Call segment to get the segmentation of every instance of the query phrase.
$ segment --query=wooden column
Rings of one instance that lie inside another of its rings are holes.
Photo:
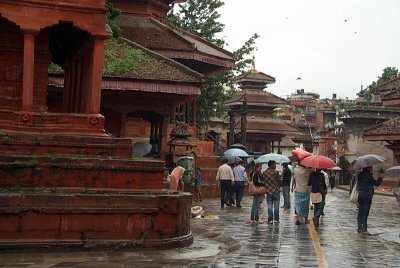
[[[197,99],[194,99],[192,102],[192,115],[193,125],[196,126],[197,122]]]
[[[189,102],[186,102],[184,105],[184,117],[185,117],[184,119],[185,123],[189,124],[190,119],[189,118]]]
[[[122,113],[121,116],[121,121],[120,132],[120,136],[121,138],[125,137],[125,131],[126,125],[127,115],[126,113]]]
[[[23,80],[22,103],[22,110],[30,112],[32,111],[33,103],[34,78],[34,66],[35,44],[35,39],[33,31],[25,30],[24,33],[24,46],[23,69]]]
[[[88,113],[93,114],[99,114],[100,112],[101,90],[102,76],[104,52],[104,39],[94,39],[93,41],[91,63],[90,77],[89,80],[90,81],[89,86],[90,87],[89,92],[89,96],[88,100],[89,108]]]

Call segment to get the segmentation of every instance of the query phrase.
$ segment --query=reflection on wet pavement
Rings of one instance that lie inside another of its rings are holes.
[[[229,207],[221,209],[219,199],[209,199],[195,205],[202,205],[205,211],[205,218],[199,219],[192,219],[192,231],[195,237],[194,244],[187,248],[152,251],[72,252],[38,253],[4,252],[0,254],[0,267],[147,267],[400,267],[400,209],[395,198],[386,196],[375,196],[368,221],[371,236],[361,235],[356,232],[356,221],[357,211],[355,205],[348,202],[348,192],[336,189],[328,194],[325,215],[322,219],[319,229],[315,230],[312,224],[294,225],[293,210],[280,210],[280,222],[272,224],[266,223],[266,207],[263,203],[262,211],[264,223],[256,224],[249,222],[252,197],[246,197],[242,203],[243,208]]]

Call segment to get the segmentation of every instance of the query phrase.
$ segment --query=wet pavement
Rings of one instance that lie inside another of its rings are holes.
[[[262,211],[264,223],[254,224],[249,221],[252,198],[246,196],[242,202],[242,208],[230,207],[220,208],[219,199],[208,199],[193,205],[202,205],[205,211],[205,218],[192,220],[192,229],[195,239],[193,244],[187,248],[152,251],[112,251],[23,253],[19,252],[0,252],[0,267],[111,267],[400,267],[400,207],[394,197],[378,195],[374,197],[370,215],[368,220],[370,236],[356,233],[357,226],[356,219],[357,211],[355,205],[348,201],[348,191],[336,189],[328,193],[325,214],[318,229],[314,228],[313,223],[294,226],[293,210],[280,210],[280,222],[272,224],[266,222],[266,206],[263,202]]]

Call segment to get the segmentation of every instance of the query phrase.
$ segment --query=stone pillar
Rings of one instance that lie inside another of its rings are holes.
[[[89,87],[91,88],[89,89],[88,108],[89,108],[87,112],[91,114],[100,114],[101,89],[102,77],[104,50],[104,39],[94,39],[92,48],[91,67],[89,81],[90,79]]]
[[[35,41],[34,31],[24,30],[24,45],[23,68],[23,80],[22,103],[22,110],[28,112],[32,112],[33,102],[34,77]]]

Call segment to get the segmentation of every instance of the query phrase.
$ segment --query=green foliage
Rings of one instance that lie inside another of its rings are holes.
[[[3,136],[1,138],[1,143],[4,145],[8,145],[10,142],[10,137],[7,135]]]
[[[113,36],[117,38],[118,37],[121,35],[122,31],[122,30],[118,25],[114,24],[113,20],[118,17],[121,13],[121,10],[115,8],[111,2],[109,1],[111,0],[106,0],[106,22],[110,27],[113,32]]]
[[[52,62],[51,62],[49,66],[48,71],[50,73],[59,74],[63,74],[64,72],[64,71],[60,65],[59,67],[59,65]]]
[[[366,89],[361,89],[359,93],[358,92],[358,96],[364,96],[365,98],[365,93],[368,97],[368,92],[367,94],[366,91],[370,91],[379,85],[391,80],[399,76],[400,76],[400,74],[397,68],[395,67],[387,67],[383,69],[382,74],[383,75],[376,77],[378,78],[377,81],[373,81]]]
[[[103,75],[109,75],[120,76],[134,70],[138,67],[138,63],[148,56],[141,50],[130,47],[127,43],[120,42],[116,39],[111,39],[106,42],[106,47],[104,56],[104,60]]]
[[[255,33],[245,43],[241,48],[233,52],[236,62],[234,69],[225,73],[212,76],[206,78],[206,82],[201,86],[201,94],[198,100],[197,113],[198,122],[208,128],[210,116],[221,116],[227,113],[227,107],[224,106],[225,101],[237,91],[232,81],[235,76],[243,72],[249,68],[252,61],[251,56],[255,49],[255,42],[259,35]],[[225,25],[216,20],[221,17],[217,9],[224,5],[224,2],[220,0],[190,0],[183,4],[179,4],[179,8],[174,14],[174,9],[168,16],[168,20],[170,25],[181,28],[199,36],[212,43],[222,48],[226,43],[224,39],[216,37],[223,32]]]
[[[217,10],[220,7],[224,5],[224,2],[220,0],[190,0],[183,4],[179,4],[179,8],[180,10],[178,14],[172,13],[168,14],[168,20],[170,25],[184,29],[199,36],[212,43],[222,48],[225,44],[225,41],[221,38],[216,37],[217,34],[223,32],[225,25],[217,21],[221,17]]]

